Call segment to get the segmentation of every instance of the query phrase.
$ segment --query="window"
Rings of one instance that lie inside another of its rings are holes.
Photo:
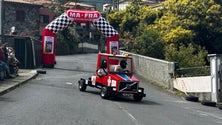
[[[25,12],[22,10],[17,10],[16,13],[16,21],[23,22],[21,21],[25,21]]]
[[[49,23],[49,16],[47,15],[40,15],[40,23]]]

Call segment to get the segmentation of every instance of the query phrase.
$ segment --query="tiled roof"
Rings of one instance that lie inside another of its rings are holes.
[[[157,4],[158,2],[154,0],[141,0],[141,2],[149,4]],[[129,0],[121,0],[117,3],[130,2],[132,1]]]
[[[21,3],[30,4],[41,5],[45,3],[54,3],[50,0],[3,0],[6,2],[10,2]]]

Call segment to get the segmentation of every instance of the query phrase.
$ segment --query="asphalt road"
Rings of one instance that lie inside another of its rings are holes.
[[[77,81],[81,78],[87,78],[95,73],[95,68],[97,56],[96,54],[86,54],[82,55],[62,56],[56,57],[57,64],[56,64],[54,69],[46,69],[48,74],[40,74],[34,79],[20,87],[0,97],[0,125],[222,125],[222,112],[217,108],[204,106],[197,102],[188,102],[179,97],[157,87],[151,85],[141,78],[141,86],[145,88],[145,93],[148,95],[140,102],[134,102],[131,97],[118,98],[109,100],[100,99],[99,90],[95,88],[87,88],[86,92],[79,92],[77,85]]]

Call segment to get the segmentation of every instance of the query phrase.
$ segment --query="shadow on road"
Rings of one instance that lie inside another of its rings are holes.
[[[148,100],[145,99],[147,98],[143,98],[141,101],[137,101],[133,100],[133,97],[132,96],[128,97],[122,96],[118,96],[120,97],[116,97],[109,99],[111,100],[119,102],[128,103],[136,104],[143,105],[162,105],[162,104]]]
[[[96,90],[87,90],[84,92],[91,94],[93,94],[99,96],[100,95],[100,91]]]
[[[14,102],[16,101],[9,98],[5,97],[4,97],[0,97],[0,102]]]
[[[162,104],[152,101],[148,100],[147,101],[145,97],[142,101],[138,101],[140,102],[133,100],[133,97],[131,96],[113,96],[108,99],[106,100],[108,101],[112,101],[124,103],[129,103],[143,105],[162,105]],[[95,95],[100,96],[100,91],[96,90],[97,91],[90,90],[86,90],[85,92],[90,94],[94,94]]]

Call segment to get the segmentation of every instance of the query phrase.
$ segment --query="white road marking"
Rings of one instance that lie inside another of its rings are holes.
[[[173,102],[180,103],[188,103],[190,102],[184,101],[175,101]]]
[[[191,108],[189,107],[185,107],[185,109],[187,109],[197,113],[198,114],[202,116],[211,117],[219,121],[216,122],[220,123],[218,122],[222,122],[222,117],[218,116],[215,114],[203,111],[196,109]]]
[[[222,120],[222,117],[216,115],[211,113],[199,110],[196,110],[199,114],[213,117],[214,118],[220,120]]]
[[[126,113],[129,118],[136,124],[134,125],[143,125],[143,124],[139,122],[136,118],[123,107],[119,104],[117,103],[115,103],[122,111]]]
[[[74,83],[68,82],[67,82],[64,84],[71,85]]]
[[[137,122],[136,118],[131,114],[127,111],[125,110],[123,110],[129,117],[136,125],[138,125]]]
[[[36,80],[42,80],[42,78],[36,78]]]
[[[222,123],[221,121],[215,121],[218,123]]]

